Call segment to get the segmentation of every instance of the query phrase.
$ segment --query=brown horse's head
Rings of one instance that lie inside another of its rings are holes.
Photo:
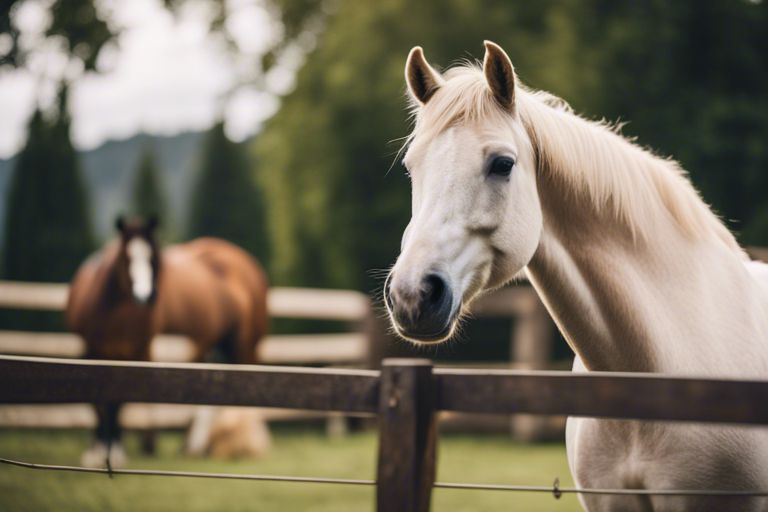
[[[160,265],[159,253],[155,233],[159,220],[153,216],[144,219],[135,217],[130,219],[120,216],[116,221],[115,225],[120,235],[120,247],[117,265],[118,281],[125,295],[131,295],[136,302],[142,304],[150,304],[154,302],[157,292],[158,273]]]

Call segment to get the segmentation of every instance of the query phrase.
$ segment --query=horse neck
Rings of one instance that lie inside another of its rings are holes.
[[[574,351],[588,370],[690,373],[717,373],[733,350],[723,338],[749,334],[743,328],[749,321],[739,291],[750,287],[741,256],[720,236],[691,237],[669,216],[654,224],[652,236],[640,236],[610,208],[597,206],[584,190],[579,190],[561,176],[569,169],[560,169],[560,175],[541,169],[538,180],[544,223],[540,244],[526,271],[530,279]]]

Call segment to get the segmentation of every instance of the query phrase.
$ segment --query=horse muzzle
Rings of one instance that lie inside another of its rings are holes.
[[[139,306],[150,306],[154,305],[156,298],[156,294],[154,290],[148,295],[144,294],[140,294],[132,293],[133,302]]]
[[[404,338],[419,343],[439,343],[448,338],[452,332],[457,315],[458,308],[454,305],[454,294],[449,281],[444,275],[438,272],[432,272],[425,275],[418,285],[413,286],[393,281],[390,274],[385,285],[384,295],[387,308],[393,325],[397,333]]]

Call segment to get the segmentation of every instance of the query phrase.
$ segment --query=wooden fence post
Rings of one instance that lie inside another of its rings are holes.
[[[431,494],[435,478],[437,433],[435,415],[435,387],[431,361],[419,359],[384,359],[381,371],[379,413],[379,446],[377,480],[377,512],[428,512],[430,508]]]
[[[367,367],[373,369],[379,369],[387,352],[388,345],[391,339],[388,333],[388,319],[380,317],[382,313],[378,311],[375,304],[371,302],[369,311],[367,316],[363,322],[362,330],[366,333],[368,344],[366,358]]]
[[[556,328],[547,310],[532,288],[528,288],[531,302],[525,313],[517,318],[511,339],[511,350],[512,360],[520,369],[533,370],[545,370],[552,360],[553,346],[553,337]],[[528,443],[542,440],[552,436],[551,419],[545,416],[523,415],[512,415],[510,424],[512,436],[519,441]]]

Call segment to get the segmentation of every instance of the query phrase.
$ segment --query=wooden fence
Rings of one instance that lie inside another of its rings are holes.
[[[346,323],[351,327],[350,332],[325,334],[271,335],[259,346],[259,360],[271,364],[352,364],[376,367],[387,350],[387,325],[381,318],[384,314],[383,309],[377,312],[366,295],[356,291],[348,290],[272,287],[268,296],[268,310],[271,318],[281,318],[336,321]],[[481,299],[473,306],[472,315],[480,317],[515,317],[517,321],[509,339],[512,362],[532,369],[544,368],[549,362],[552,353],[551,340],[554,327],[535,292],[528,286],[515,286],[502,289]],[[45,333],[0,330],[0,353],[62,357],[79,357],[83,352],[83,345],[79,337],[69,333]],[[51,311],[64,311],[69,286],[64,284],[0,281],[0,308]],[[191,359],[193,352],[190,342],[182,336],[159,335],[152,344],[152,360],[180,362]]]
[[[335,333],[271,335],[261,342],[257,348],[259,361],[271,364],[340,365],[369,367],[378,365],[380,356],[376,347],[381,344],[381,327],[367,296],[355,291],[273,287],[268,294],[268,309],[272,318],[302,319],[332,321],[347,325],[348,331]],[[92,427],[96,420],[92,407],[81,404],[60,406],[0,406],[0,425],[32,427]],[[0,353],[74,358],[81,357],[84,351],[84,343],[78,335],[64,332],[35,332],[0,330]],[[69,286],[65,284],[0,281],[0,308],[64,312]],[[188,426],[195,414],[195,407],[137,404],[130,404],[120,417],[128,428],[163,428]],[[192,361],[195,353],[193,343],[184,336],[161,334],[154,339],[151,346],[151,357],[153,361],[174,362]],[[312,419],[323,415],[305,411],[270,410],[267,420]],[[340,415],[331,415],[328,419],[329,432],[343,432],[345,424]]]
[[[432,488],[534,490],[558,493],[568,492],[617,493],[609,490],[487,485],[435,482],[437,443],[436,413],[444,410],[467,413],[568,415],[611,418],[738,423],[768,425],[768,381],[682,378],[647,374],[546,372],[489,370],[434,369],[428,360],[385,359],[381,371],[282,367],[84,361],[0,355],[0,403],[148,402],[292,408],[378,416],[379,444],[376,480],[345,481],[316,477],[212,475],[177,472],[172,476],[187,476],[376,485],[376,510],[380,512],[424,512],[429,510]],[[622,491],[640,494],[729,494],[729,491],[663,490]],[[0,458],[2,462],[40,469],[44,466]],[[158,471],[123,470],[127,474],[164,474]],[[46,467],[50,469],[86,470],[74,467]],[[754,490],[751,495],[767,495],[766,490]]]
[[[350,325],[350,332],[326,334],[281,335],[269,336],[258,348],[260,361],[274,364],[369,364],[378,329],[367,295],[351,290],[326,290],[276,287],[271,289],[268,298],[268,307],[271,318],[283,318],[338,321]],[[68,333],[47,333],[12,331],[0,331],[0,353],[29,354],[62,357],[79,357],[83,352],[83,342],[78,336]],[[64,311],[69,287],[64,284],[0,281],[0,308],[52,311]],[[187,361],[192,359],[194,353],[191,342],[183,336],[160,335],[152,343],[152,360],[169,361]]]
[[[319,289],[272,287],[267,298],[271,318],[326,320],[344,323],[350,328],[346,333],[270,335],[259,346],[259,361],[269,364],[336,365],[377,368],[390,349],[392,341],[382,310],[377,310],[366,295],[355,291]],[[546,369],[550,364],[554,326],[535,292],[528,286],[515,286],[502,289],[479,300],[472,309],[475,317],[512,317],[516,319],[508,340],[512,362],[516,367],[528,369]],[[0,354],[64,357],[81,357],[84,348],[81,338],[71,333],[31,332],[0,330]],[[0,308],[54,311],[64,311],[69,286],[62,284],[0,281]],[[90,408],[79,406],[54,407],[0,407],[0,425],[35,426],[90,426],[95,419]],[[129,427],[176,427],[188,424],[193,413],[192,408],[142,405],[134,404],[125,409],[123,419]],[[192,360],[193,352],[191,341],[182,336],[158,335],[152,343],[152,361],[181,362]],[[552,434],[547,419],[526,416],[514,416],[511,429],[518,439],[527,441]],[[269,414],[270,419],[287,419],[299,416],[315,416],[297,412],[273,411]],[[501,427],[503,420],[493,424]]]

